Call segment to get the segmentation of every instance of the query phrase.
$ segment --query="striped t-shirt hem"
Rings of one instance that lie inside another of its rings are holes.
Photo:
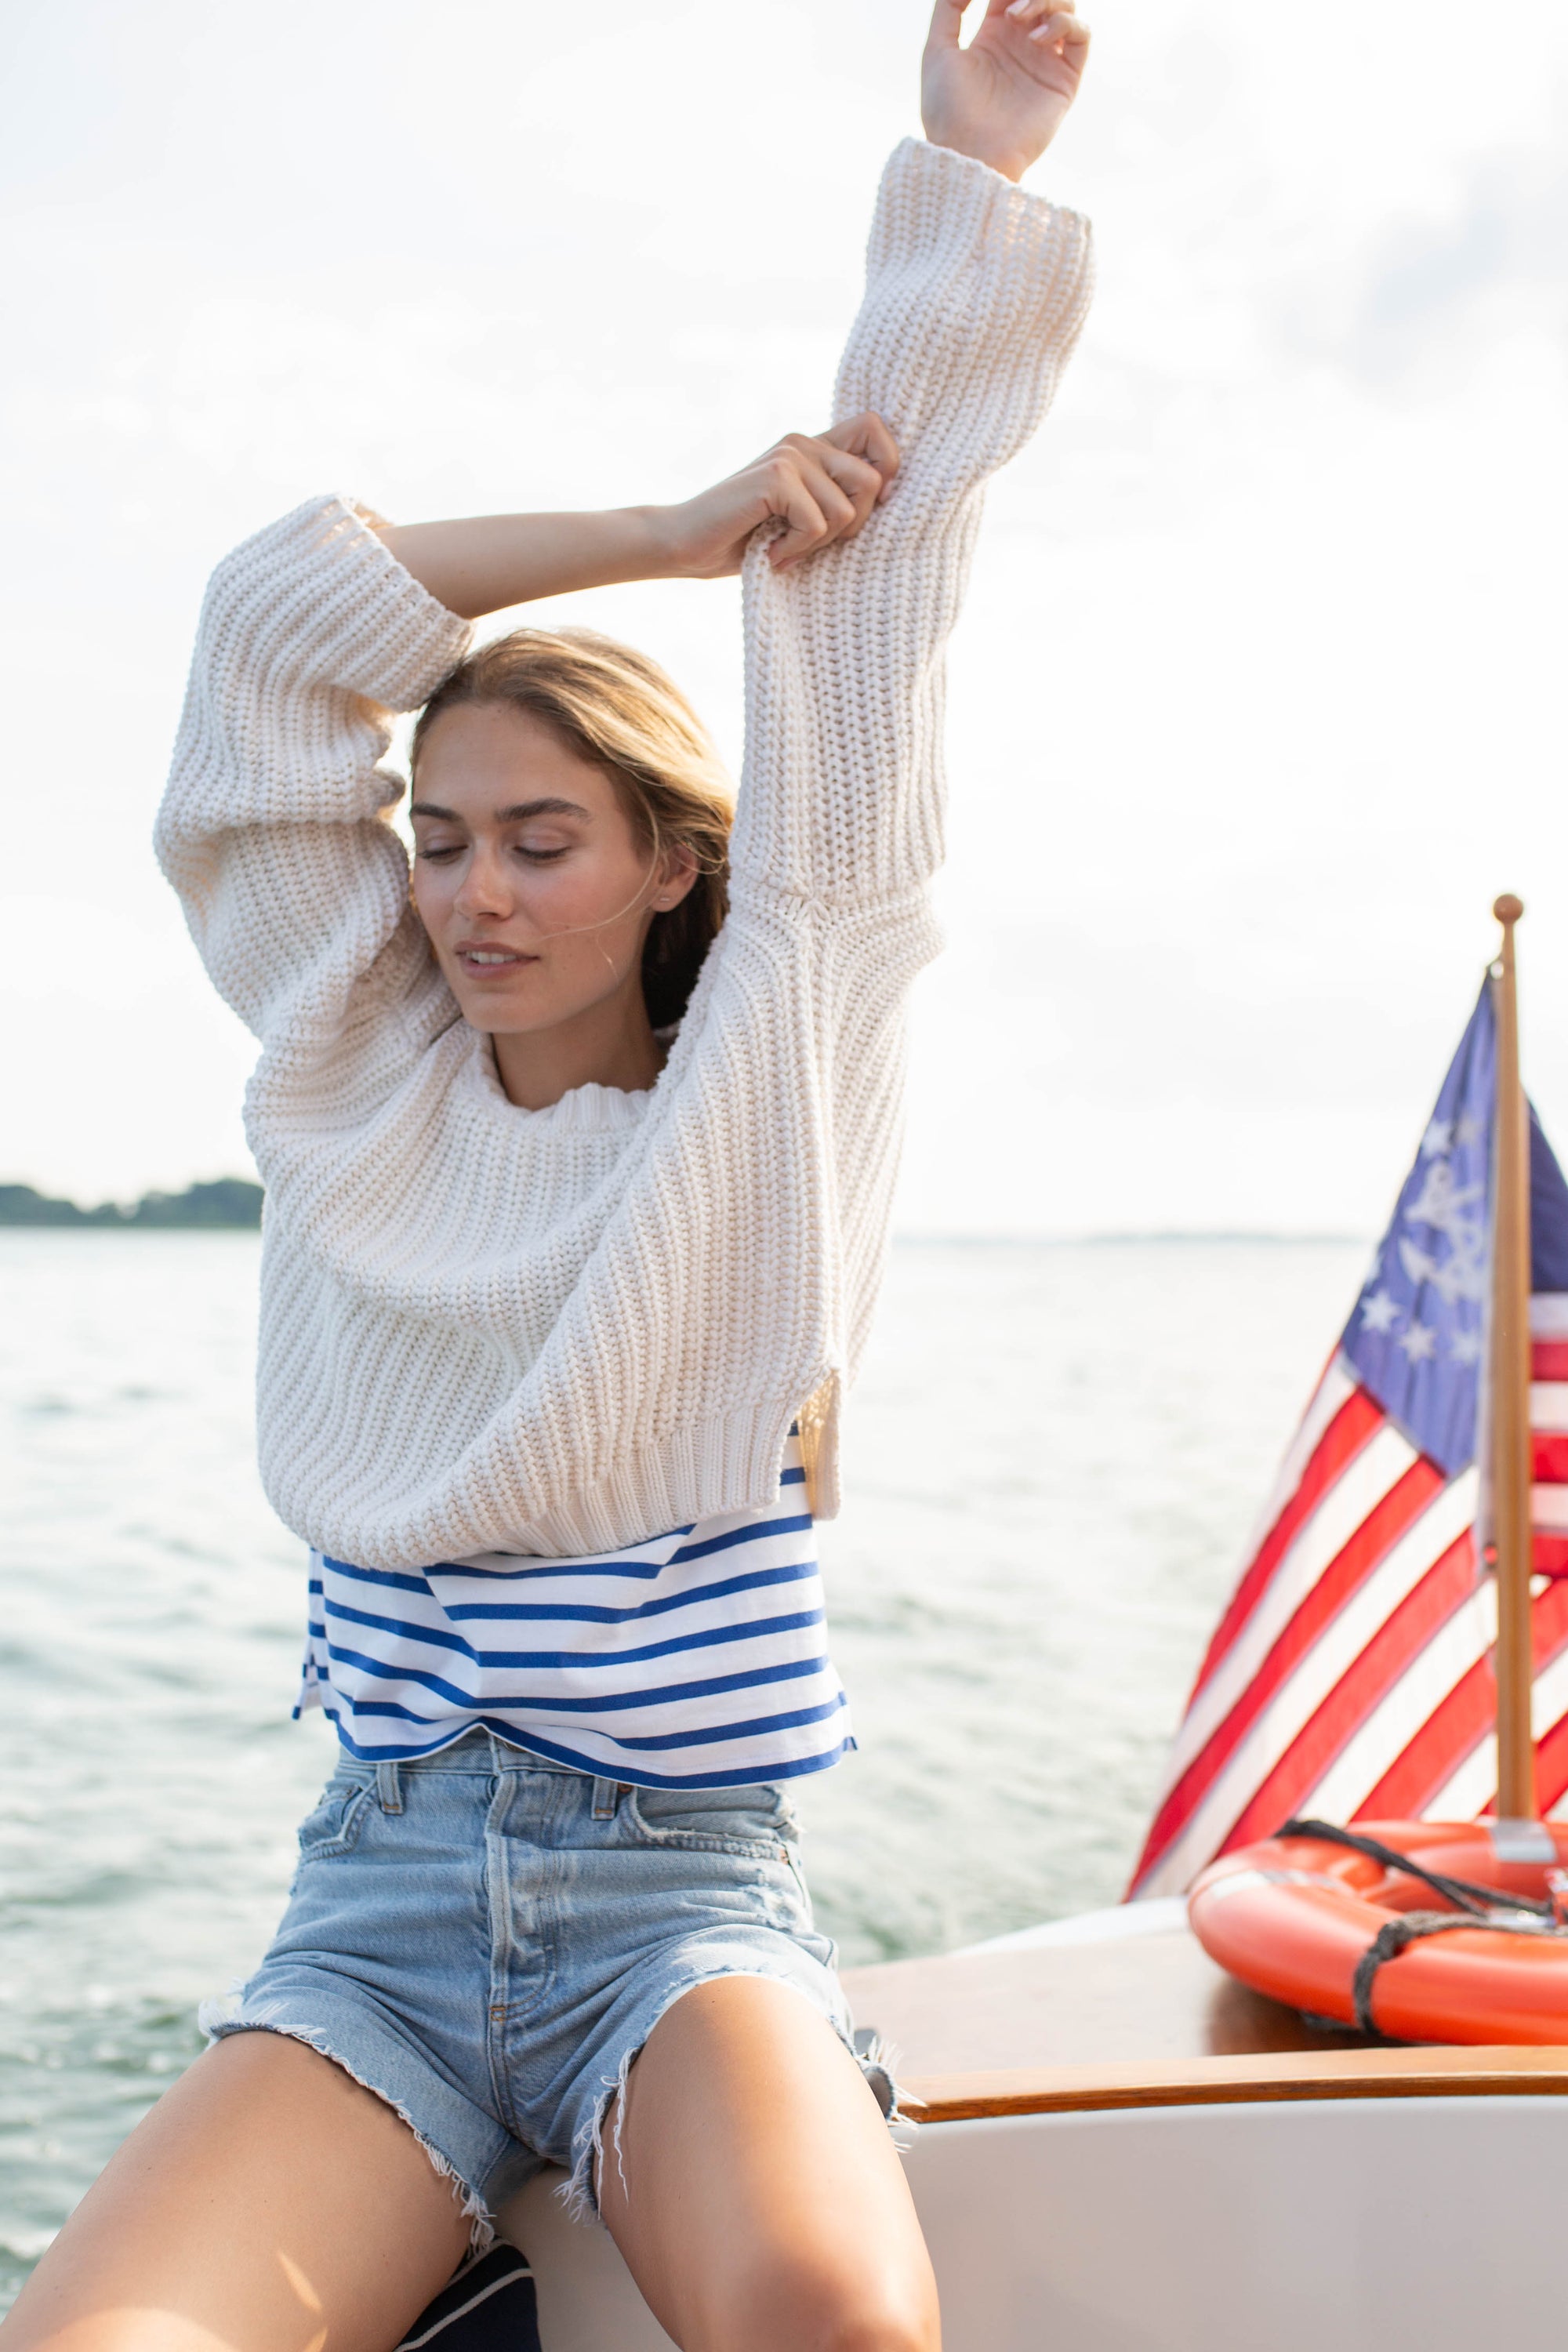
[[[847,1699],[826,1651],[824,1599],[797,1441],[792,1433],[775,1503],[760,1510],[717,1517],[613,1553],[552,1560],[498,1554],[409,1571],[382,1570],[312,1553],[306,1655],[296,1716],[320,1706],[350,1754],[368,1762],[431,1756],[479,1727],[550,1761],[633,1785],[668,1789],[742,1786],[826,1770],[855,1746]]]

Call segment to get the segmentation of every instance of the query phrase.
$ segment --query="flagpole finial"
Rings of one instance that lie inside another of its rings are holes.
[[[1523,902],[1516,895],[1506,893],[1496,898],[1492,910],[1495,919],[1505,927],[1510,927],[1521,919],[1524,911]]]

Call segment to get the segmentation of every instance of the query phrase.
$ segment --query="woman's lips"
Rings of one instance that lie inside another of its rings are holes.
[[[454,950],[455,960],[468,975],[479,980],[508,977],[525,966],[539,961],[537,956],[502,947],[479,946],[464,943]]]

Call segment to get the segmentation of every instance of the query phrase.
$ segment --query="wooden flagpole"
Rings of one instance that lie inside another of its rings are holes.
[[[1489,1433],[1490,1560],[1496,1581],[1498,1628],[1495,1655],[1498,1690],[1498,1814],[1500,1821],[1539,1820],[1532,1718],[1531,1559],[1529,1306],[1531,1279],[1528,1117],[1520,1072],[1514,927],[1524,911],[1520,898],[1505,894],[1493,906],[1503,932],[1500,954],[1491,970],[1496,1027],[1496,1073],[1489,1362]]]

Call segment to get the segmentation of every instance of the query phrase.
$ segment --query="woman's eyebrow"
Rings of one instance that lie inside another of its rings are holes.
[[[541,815],[567,815],[589,820],[592,813],[583,806],[560,797],[542,797],[499,808],[493,812],[493,821],[503,824],[521,822]],[[409,814],[456,824],[464,822],[458,812],[421,799],[410,804]]]

